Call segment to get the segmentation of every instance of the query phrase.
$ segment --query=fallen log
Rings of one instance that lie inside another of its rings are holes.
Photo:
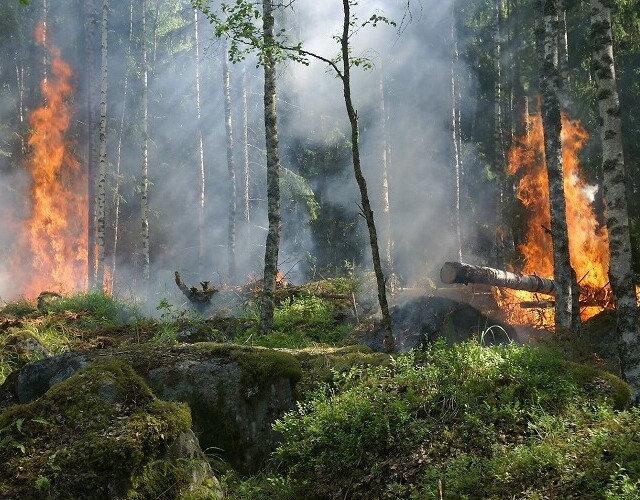
[[[459,262],[445,262],[440,272],[440,276],[443,283],[448,284],[458,283],[463,284],[473,283],[490,285],[551,295],[555,295],[555,283],[553,280],[544,278],[534,275],[525,275],[487,267],[467,264]]]

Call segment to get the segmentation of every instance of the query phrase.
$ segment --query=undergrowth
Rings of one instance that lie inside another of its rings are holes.
[[[336,375],[333,381],[314,391],[309,399],[274,425],[283,438],[275,453],[272,473],[245,481],[230,490],[230,498],[438,498],[440,487],[445,498],[567,498],[579,491],[581,498],[637,498],[640,493],[640,411],[620,408],[630,397],[628,386],[614,377],[567,362],[554,352],[514,345],[485,348],[472,341],[448,348],[440,342],[423,352],[414,352],[398,357],[388,365],[356,368]]]

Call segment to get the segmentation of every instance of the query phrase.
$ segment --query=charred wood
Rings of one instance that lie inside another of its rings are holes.
[[[203,281],[199,283],[201,288],[193,287],[187,287],[181,278],[179,272],[175,271],[175,281],[177,286],[188,299],[198,307],[209,304],[213,296],[218,290],[214,287],[211,286],[209,281]]]

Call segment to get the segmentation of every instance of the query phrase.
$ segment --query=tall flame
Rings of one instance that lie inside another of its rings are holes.
[[[562,153],[570,259],[583,293],[581,300],[581,316],[584,321],[611,304],[611,294],[608,282],[609,248],[606,228],[599,225],[592,205],[595,188],[588,185],[579,167],[579,153],[589,135],[580,124],[562,115]],[[524,259],[522,273],[539,275],[545,277],[553,277],[553,258],[551,237],[549,233],[550,221],[548,181],[544,158],[544,140],[541,116],[537,114],[528,117],[529,133],[514,144],[508,152],[508,172],[519,177],[515,193],[527,210],[528,218],[525,240],[519,249]],[[535,324],[548,327],[553,325],[553,310],[525,310],[515,307],[520,301],[535,301],[539,298],[528,292],[498,290],[497,297],[509,321],[522,324]]]
[[[30,155],[25,165],[31,181],[30,194],[31,213],[24,221],[11,260],[11,272],[14,276],[14,284],[21,285],[21,290],[14,290],[15,295],[32,298],[42,291],[52,289],[68,292],[84,287],[87,279],[87,203],[86,174],[70,149],[66,136],[72,112],[68,101],[72,93],[71,79],[72,73],[70,66],[63,60],[57,46],[44,46],[50,62],[50,71],[40,84],[44,103],[30,113],[29,120],[31,130],[28,140]],[[45,45],[43,26],[39,25],[34,33],[38,44]]]

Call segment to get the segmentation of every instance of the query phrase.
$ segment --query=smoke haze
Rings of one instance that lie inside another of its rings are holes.
[[[412,3],[409,17],[406,2],[390,1],[360,2],[355,13],[362,22],[377,12],[403,25],[401,29],[381,24],[362,28],[353,39],[353,54],[371,59],[373,70],[352,69],[353,100],[360,118],[362,160],[382,247],[385,243],[382,197],[382,146],[385,130],[389,143],[389,186],[396,269],[407,284],[431,277],[445,259],[456,256],[449,216],[454,188],[451,165],[451,2],[434,0]],[[227,232],[229,187],[225,141],[221,43],[213,39],[211,27],[200,15],[200,93],[206,176],[205,261],[198,265],[199,170],[198,164],[193,14],[187,2],[160,3],[159,17],[147,19],[150,32],[157,26],[156,38],[149,34],[149,129],[150,211],[152,304],[165,297],[181,302],[172,274],[178,269],[188,285],[209,279],[216,284],[229,282],[227,267]],[[108,139],[109,185],[106,210],[111,213],[121,112],[125,112],[120,165],[120,216],[115,287],[120,293],[139,293],[141,260],[139,187],[141,166],[140,66],[134,63],[140,52],[139,2],[134,2],[134,40],[128,55],[128,2],[111,3],[109,44]],[[278,69],[281,166],[301,175],[300,147],[325,146],[350,137],[341,83],[326,63],[311,60],[309,66],[287,62]],[[250,275],[261,276],[267,223],[262,110],[262,73],[251,58],[231,67],[236,172],[239,196],[242,192],[242,67],[247,70],[251,209],[250,223],[242,222],[242,203],[238,203],[238,283]],[[88,67],[93,67],[93,84],[99,79],[99,46],[94,46],[94,66],[88,65],[83,14],[78,16],[78,1],[56,1],[49,10],[48,35],[74,70],[74,114],[68,135],[83,164],[87,165]],[[281,23],[294,41],[301,40],[305,49],[331,59],[338,55],[339,46],[333,38],[343,28],[340,2],[299,1]],[[310,182],[323,208],[332,206],[350,215],[358,228],[361,251],[352,257],[366,267],[370,253],[363,219],[358,216],[359,195],[348,157],[340,157],[329,171],[318,172]],[[280,267],[294,283],[310,277],[310,259],[325,243],[314,238],[307,211],[302,207],[288,209],[284,201]],[[6,263],[14,247],[16,229],[8,225],[24,216],[28,187],[15,141],[11,157],[0,156],[3,188],[0,204],[4,228],[0,237],[0,255]],[[36,106],[41,98],[36,86],[42,72],[41,55],[33,40],[18,48],[17,64],[27,68],[28,106]],[[18,271],[0,267],[0,298],[8,300],[21,295]],[[1,124],[11,123],[17,133],[27,132],[16,119],[19,104],[14,91],[0,101]],[[25,25],[40,20],[41,2],[34,0],[25,10]],[[465,148],[467,168],[475,168],[473,148]],[[381,114],[380,82],[385,88],[386,117]],[[107,229],[107,254],[112,245],[111,219]],[[91,95],[95,112],[100,99],[97,89]],[[461,101],[470,104],[470,97],[462,94]],[[125,76],[128,80],[128,93],[124,96]],[[3,68],[7,76],[14,67]]]

